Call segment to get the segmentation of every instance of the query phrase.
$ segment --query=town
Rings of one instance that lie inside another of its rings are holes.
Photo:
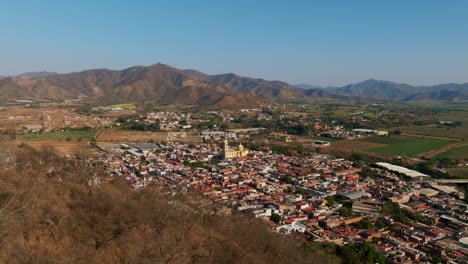
[[[450,137],[442,136],[439,131],[465,129],[464,123],[445,120],[447,113],[427,121],[424,107],[408,115],[408,110],[381,104],[363,104],[336,110],[339,114],[320,114],[321,109],[331,108],[335,103],[323,102],[319,109],[315,104],[266,104],[259,108],[241,109],[237,111],[186,111],[166,109],[146,109],[135,104],[125,104],[106,106],[93,106],[69,101],[32,106],[33,101],[8,103],[0,112],[3,128],[2,135],[18,146],[28,146],[38,149],[47,148],[72,160],[83,155],[89,163],[99,167],[106,173],[87,180],[89,186],[105,186],[117,179],[121,179],[135,192],[152,189],[170,196],[187,195],[198,195],[213,204],[212,214],[233,216],[237,215],[262,221],[270,232],[293,238],[297,241],[316,245],[327,250],[334,247],[362,251],[362,245],[375,251],[389,263],[408,263],[431,262],[464,263],[467,259],[467,224],[466,169],[468,161],[464,134],[455,133]],[[394,126],[406,119],[410,127]],[[426,136],[425,132],[431,129],[440,134]],[[427,124],[425,129],[418,130],[420,123]],[[63,181],[58,174],[56,180]]]
[[[464,193],[452,187],[439,182],[428,175],[383,162],[379,162],[369,166],[328,155],[317,154],[305,157],[290,156],[271,152],[248,150],[241,145],[233,147],[226,138],[222,144],[210,143],[193,144],[169,143],[108,143],[97,147],[102,150],[103,155],[100,159],[105,162],[109,177],[121,177],[126,179],[135,191],[152,186],[172,195],[182,192],[197,192],[216,202],[217,213],[226,214],[244,213],[263,220],[271,227],[271,231],[293,236],[300,240],[330,243],[341,245],[356,242],[369,242],[391,263],[413,263],[432,260],[437,258],[457,262],[467,260],[468,251],[466,245],[468,204],[463,201]],[[94,179],[101,184],[107,179]]]

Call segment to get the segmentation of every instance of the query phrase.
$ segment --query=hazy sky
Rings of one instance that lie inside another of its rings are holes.
[[[446,0],[435,1],[427,0],[350,1],[238,0],[187,0],[183,1],[129,0],[59,0],[55,1],[41,0],[0,0],[0,75],[9,75],[23,72],[44,70],[62,72],[78,71],[93,68],[121,69],[136,65],[148,65],[160,62],[180,68],[193,68],[210,74],[232,72],[247,76],[319,85],[341,85],[371,78],[416,84],[430,84],[452,82],[468,82],[468,1]]]

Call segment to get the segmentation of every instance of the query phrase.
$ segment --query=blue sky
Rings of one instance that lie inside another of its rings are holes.
[[[180,68],[192,68],[211,74],[231,72],[253,77],[319,85],[341,85],[371,78],[424,85],[451,82],[468,82],[468,1],[446,0],[337,1],[213,0],[158,1],[64,0],[21,1],[0,0],[0,75],[9,75],[23,72],[44,70],[66,72],[95,68],[121,69],[136,65],[149,65],[161,62]]]

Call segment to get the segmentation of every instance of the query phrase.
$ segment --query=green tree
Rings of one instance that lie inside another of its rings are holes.
[[[443,263],[441,258],[438,256],[433,256],[431,259],[431,263],[436,264],[438,264]]]
[[[366,243],[349,244],[339,248],[336,253],[341,257],[344,264],[372,264],[377,263],[382,264],[386,263],[384,256],[378,251],[375,248],[372,244],[365,242]]]
[[[365,168],[364,166],[359,174],[362,178],[374,177],[376,174],[372,169],[366,166]]]
[[[387,202],[382,208],[380,213],[383,215],[387,215],[389,216],[393,215],[397,215],[401,213],[401,210],[399,204],[394,202]]]
[[[350,157],[349,156],[349,160],[353,162],[356,167],[361,167],[365,164],[364,162],[364,158],[362,154],[356,153],[352,153]]]
[[[160,124],[159,122],[155,122],[148,126],[148,129],[152,131],[153,132],[161,131],[160,130]]]
[[[129,128],[132,130],[142,131],[146,131],[148,130],[148,126],[146,124],[142,123],[136,123],[132,124]]]
[[[303,195],[307,193],[306,192],[303,188],[298,187],[300,188],[296,188],[295,193],[295,194],[299,194]]]
[[[276,223],[279,223],[280,222],[282,217],[281,216],[281,215],[274,213],[270,216],[270,220]]]
[[[292,184],[294,182],[292,178],[290,177],[292,176],[286,175],[284,177],[280,178],[281,181],[286,183],[288,184]]]
[[[78,112],[88,114],[89,112],[90,114],[92,110],[92,106],[88,104],[81,104],[78,108]]]
[[[375,223],[375,227],[379,229],[387,227],[390,227],[389,223],[388,225],[386,221],[381,218],[378,218]]]
[[[339,215],[345,217],[349,217],[353,215],[353,212],[351,207],[346,206],[342,206],[338,211]]]
[[[364,229],[369,230],[374,229],[374,224],[367,218],[365,218],[363,219],[357,223],[356,222],[356,227],[359,229]]]

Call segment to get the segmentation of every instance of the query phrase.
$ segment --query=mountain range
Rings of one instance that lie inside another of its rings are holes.
[[[14,76],[6,76],[0,75],[0,79],[10,77],[16,77],[33,78],[44,77],[52,75],[59,74],[55,72],[41,71],[37,71],[39,72],[27,72]]]
[[[22,76],[4,78],[0,80],[0,99],[5,100],[14,98],[31,99],[48,99],[52,100],[80,98],[89,102],[112,103],[150,101],[160,104],[179,104],[201,106],[213,108],[259,107],[265,100],[282,99],[305,99],[308,94],[312,94],[314,90],[305,90],[280,81],[269,81],[239,76],[232,73],[216,75],[209,75],[193,70],[181,70],[162,64],[156,64],[148,67],[138,66],[122,70],[97,69],[65,74],[54,74],[38,77],[30,77],[26,78]],[[326,92],[317,91],[323,97],[329,96]]]
[[[332,87],[324,88],[316,86],[303,85],[293,85],[279,81],[270,81],[240,76],[233,73],[210,75],[194,70],[182,70],[163,64],[156,64],[149,66],[137,66],[122,70],[96,69],[64,74],[45,72],[28,73],[0,79],[0,100],[21,99],[48,99],[52,100],[81,98],[85,101],[105,104],[112,103],[149,101],[159,104],[177,104],[190,105],[216,109],[229,108],[240,108],[259,107],[264,101],[320,98],[349,99],[373,99],[407,101],[424,100],[444,100],[449,101],[468,100],[468,83],[462,84],[445,84],[427,87],[419,87],[385,81],[380,81],[371,79],[360,83],[347,85],[342,87]]]
[[[314,86],[314,89],[321,89],[333,95],[354,98],[361,98],[387,100],[398,101],[419,101],[424,100],[447,101],[461,101],[468,100],[468,83],[460,84],[456,84],[452,83],[448,84],[443,84],[431,86],[414,86],[387,81],[383,81],[372,79],[370,79],[359,83],[346,85],[341,87],[329,87],[325,88]],[[303,84],[297,85],[295,86],[308,90],[311,86]]]
[[[40,71],[36,72],[29,72],[23,73],[17,76],[18,77],[35,78],[41,77],[45,77],[58,74],[59,73],[53,72],[43,71]]]

